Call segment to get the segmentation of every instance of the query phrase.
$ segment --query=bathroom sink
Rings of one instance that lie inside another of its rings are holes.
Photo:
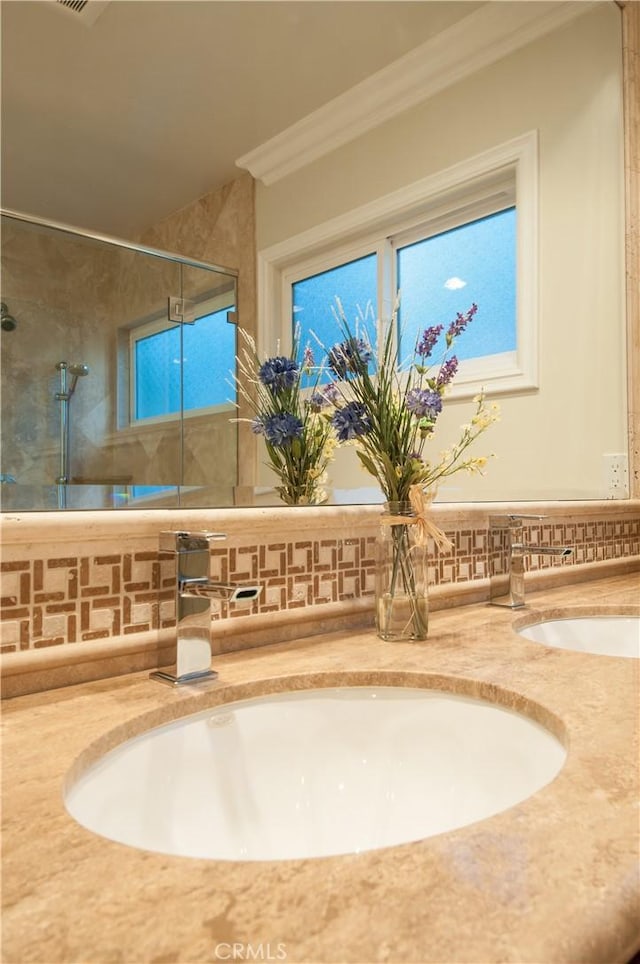
[[[548,620],[521,628],[517,631],[524,637],[551,647],[574,650],[590,654],[640,658],[640,616],[599,616],[564,618]]]
[[[142,734],[107,753],[65,789],[66,810],[85,827],[105,837],[135,847],[168,854],[226,860],[274,860],[354,853],[414,841],[475,822],[514,806],[550,782],[564,765],[565,749],[549,731],[527,717],[487,701],[425,689],[380,686],[321,689],[282,693],[221,705]]]

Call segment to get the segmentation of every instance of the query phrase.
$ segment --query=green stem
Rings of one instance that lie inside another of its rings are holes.
[[[389,588],[390,604],[388,609],[384,609],[385,621],[382,627],[383,636],[390,636],[390,622],[393,612],[393,607],[398,591],[398,581],[401,580],[400,589],[404,588],[408,600],[411,614],[405,629],[411,624],[413,628],[413,635],[417,638],[425,638],[427,633],[427,627],[421,613],[417,593],[414,568],[411,559],[411,540],[408,528],[411,522],[400,524],[392,524],[391,529],[391,538],[393,559],[390,583]]]

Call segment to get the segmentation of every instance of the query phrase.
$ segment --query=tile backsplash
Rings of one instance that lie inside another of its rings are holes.
[[[175,622],[173,562],[152,551],[102,552],[54,556],[44,559],[25,558],[2,562],[2,653],[89,641],[170,627]],[[350,600],[373,594],[374,536],[331,538],[270,541],[211,548],[211,578],[216,581],[260,584],[264,590],[255,603],[220,603],[217,618],[232,618],[253,613],[269,613]]]
[[[5,531],[2,570],[0,651],[6,654],[134,636],[170,628],[175,622],[172,560],[159,557],[156,534],[163,526],[158,517],[157,531],[147,515],[137,539],[133,514],[126,515],[126,537],[101,530],[98,537],[83,533],[79,524],[77,538],[34,540],[34,523]],[[283,526],[279,511],[256,510],[257,526],[245,526],[225,543],[214,542],[211,549],[211,576],[215,581],[261,584],[264,592],[254,603],[221,604],[213,618],[230,619],[317,607],[319,618],[327,604],[348,604],[370,599],[373,619],[373,604],[377,511],[374,506],[356,511],[349,509],[304,510],[296,517],[302,526]],[[568,559],[532,554],[526,561],[531,571],[640,557],[640,510],[629,504],[599,503],[581,511],[560,504],[551,517],[525,526],[525,543],[574,547]],[[436,520],[455,545],[449,554],[431,553],[430,584],[445,589],[488,579],[489,544],[486,509],[435,508]]]

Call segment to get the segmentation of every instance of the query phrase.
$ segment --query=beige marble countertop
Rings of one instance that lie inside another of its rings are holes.
[[[638,611],[640,580],[633,574],[530,594],[527,609],[516,613],[479,604],[432,614],[429,640],[412,644],[384,643],[372,633],[337,633],[216,657],[220,680],[203,692],[172,691],[137,673],[16,698],[3,703],[3,962],[196,964],[233,958],[306,962],[513,962],[607,964],[627,961],[640,945],[638,737],[639,661],[578,654],[533,644],[514,634],[513,623],[580,607],[585,611]],[[514,808],[465,828],[414,843],[361,854],[312,860],[250,863],[196,860],[138,851],[93,835],[68,817],[61,798],[65,777],[123,739],[156,724],[229,699],[284,689],[357,682],[431,686],[493,698],[507,692],[507,701],[551,725],[569,748],[565,767],[551,784]]]

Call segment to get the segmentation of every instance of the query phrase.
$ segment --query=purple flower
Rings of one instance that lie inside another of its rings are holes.
[[[349,372],[356,374],[362,374],[367,368],[368,364],[372,357],[372,353],[367,343],[360,339],[351,337],[343,342],[335,345],[329,352],[327,357],[328,365],[339,378],[345,378]]]
[[[446,341],[448,348],[452,343],[454,338],[461,334],[477,312],[478,308],[477,304],[473,303],[465,314],[458,312],[454,321],[450,324],[446,334]]]
[[[294,439],[301,436],[303,429],[303,424],[299,418],[289,413],[283,412],[265,418],[263,424],[265,437],[268,443],[275,447],[288,447]]]
[[[294,386],[298,377],[299,369],[297,362],[293,359],[281,356],[277,356],[268,359],[262,364],[258,372],[258,376],[262,384],[270,390],[273,395],[277,395],[282,391]]]
[[[315,366],[315,360],[312,348],[308,345],[304,350],[303,357],[303,361],[302,365],[303,369],[310,370]]]
[[[254,434],[259,435],[264,434],[264,423],[260,417],[255,417],[251,424],[251,429]]]
[[[440,388],[450,383],[454,377],[458,369],[458,357],[452,354],[451,358],[443,363],[438,374],[436,383],[438,388]]]
[[[338,402],[340,395],[338,388],[334,382],[329,382],[322,390],[322,394],[326,400],[330,404],[335,404]]]
[[[423,333],[421,338],[416,347],[416,353],[424,358],[429,357],[443,329],[443,324],[426,328]]]
[[[438,392],[427,389],[412,388],[406,395],[406,404],[409,411],[420,417],[426,417],[433,421],[442,410],[442,400]]]
[[[308,407],[315,412],[319,412],[324,408],[337,403],[339,399],[339,393],[335,383],[331,382],[322,389],[314,391],[307,402]]]
[[[322,392],[318,391],[314,391],[306,402],[309,409],[314,412],[320,412],[324,407],[328,405],[328,401]]]
[[[339,441],[344,442],[366,434],[371,431],[372,425],[369,415],[364,405],[359,402],[349,402],[342,408],[337,410],[332,417],[331,422],[336,432]]]

